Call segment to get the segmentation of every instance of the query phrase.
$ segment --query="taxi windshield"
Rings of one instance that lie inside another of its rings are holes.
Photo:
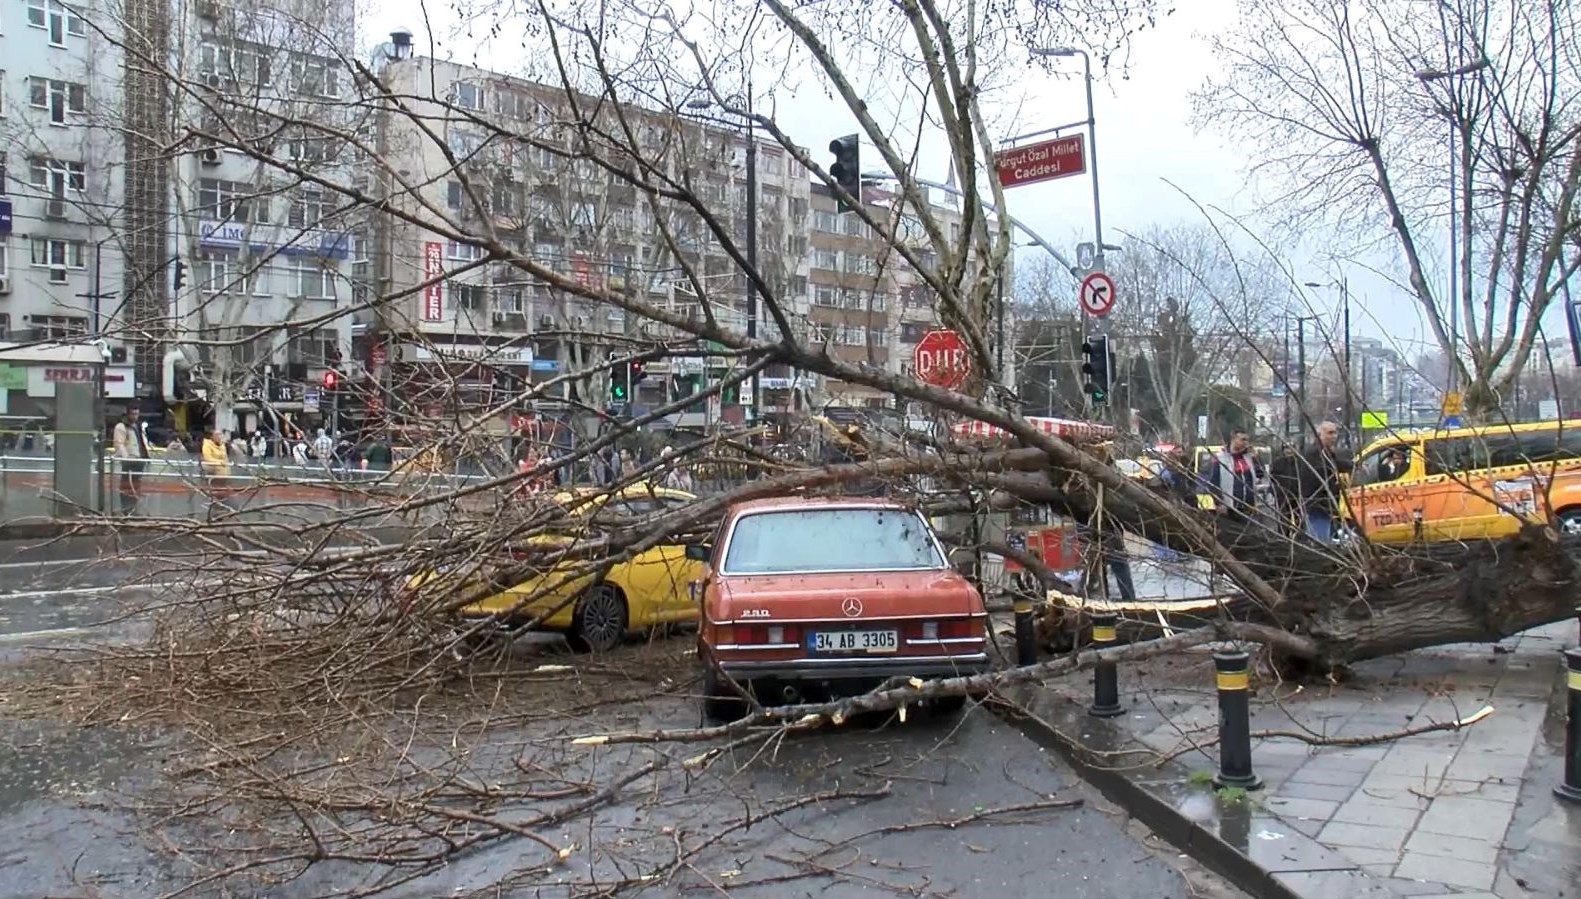
[[[945,567],[937,548],[922,519],[912,511],[890,508],[844,509],[803,509],[751,513],[738,520],[730,537],[722,572],[729,574],[786,574],[791,573],[925,570]]]

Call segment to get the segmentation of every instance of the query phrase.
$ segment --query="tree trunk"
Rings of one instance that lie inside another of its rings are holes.
[[[1271,607],[1250,603],[1238,606],[1232,617],[1251,623],[1272,625],[1309,640],[1313,648],[1309,662],[1327,668],[1423,647],[1463,642],[1494,641],[1518,632],[1576,615],[1581,579],[1581,538],[1559,538],[1551,528],[1534,526],[1503,540],[1388,547],[1358,544],[1342,549],[1324,548],[1305,537],[1275,534],[1265,525],[1220,518],[1213,523],[1222,545],[1280,592],[1283,600]],[[1041,473],[1010,473],[995,479],[1001,489],[1086,521],[1095,509],[1095,497],[1073,482],[1056,487]],[[1104,518],[1122,528],[1183,552],[1197,552],[1169,523],[1112,494],[1105,498]]]

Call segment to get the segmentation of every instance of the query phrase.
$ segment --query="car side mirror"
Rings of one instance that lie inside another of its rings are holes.
[[[712,546],[705,544],[689,544],[685,546],[685,558],[694,561],[706,562],[710,560],[712,553]]]

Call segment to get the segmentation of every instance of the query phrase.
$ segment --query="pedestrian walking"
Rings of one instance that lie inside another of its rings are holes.
[[[364,450],[362,454],[362,467],[366,470],[370,470],[378,472],[386,472],[390,470],[393,459],[393,453],[387,441],[381,436],[375,436]]]
[[[327,467],[331,464],[335,444],[324,428],[319,428],[312,447],[314,457]]]
[[[140,425],[138,409],[134,406],[128,409],[113,430],[113,452],[120,471],[119,488],[121,510],[124,515],[133,515],[141,501],[141,479],[148,465],[149,452],[146,434]]]
[[[1317,443],[1302,453],[1299,486],[1299,493],[1306,531],[1314,540],[1326,544],[1332,541],[1334,534],[1334,523],[1338,510],[1338,500],[1343,488],[1340,479],[1341,473],[1348,473],[1352,466],[1349,454],[1341,454],[1337,449],[1339,427],[1334,421],[1324,421],[1317,428]]]
[[[224,434],[217,427],[209,430],[202,441],[200,448],[200,464],[204,482],[205,493],[209,501],[207,513],[211,517],[215,505],[226,505],[225,500],[228,494],[228,484],[231,467],[228,451]]]

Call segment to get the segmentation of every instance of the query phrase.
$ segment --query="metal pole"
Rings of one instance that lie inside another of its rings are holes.
[[[1297,316],[1297,327],[1298,378],[1300,387],[1300,394],[1298,398],[1298,411],[1301,422],[1301,428],[1299,434],[1303,446],[1305,445],[1306,433],[1307,399],[1307,374],[1305,352],[1305,334],[1304,327],[1305,317]]]
[[[747,182],[747,217],[746,226],[747,260],[753,276],[748,279],[747,316],[747,336],[751,342],[758,334],[758,297],[756,284],[758,255],[757,225],[758,209],[757,150],[755,135],[755,122],[750,117],[753,112],[753,96],[751,81],[747,85],[747,109],[748,115],[746,133],[748,142],[746,150]],[[752,405],[752,416],[754,421],[760,420],[762,412],[759,373],[752,373],[749,386]]]
[[[1055,397],[1056,381],[1054,371],[1051,363],[1047,373],[1047,415],[1052,418],[1054,414]]]
[[[1220,769],[1214,780],[1217,785],[1239,787],[1246,790],[1257,790],[1263,783],[1253,772],[1249,720],[1249,654],[1239,650],[1226,650],[1214,653],[1219,710]]]
[[[1572,648],[1564,651],[1566,663],[1567,721],[1564,757],[1564,775],[1562,783],[1554,791],[1557,797],[1568,802],[1581,802],[1581,648]]]
[[[1344,359],[1347,381],[1354,377],[1351,350],[1351,329],[1350,306],[1348,290],[1348,278],[1342,276],[1340,284],[1342,294],[1343,314],[1343,323]],[[1350,434],[1359,434],[1359,423],[1353,401],[1355,393],[1347,382],[1345,389],[1345,410],[1346,418],[1345,431]],[[1361,379],[1361,387],[1363,402],[1363,410],[1365,410],[1366,366],[1364,358]]]
[[[1281,362],[1282,368],[1280,375],[1284,394],[1283,401],[1283,410],[1284,418],[1283,431],[1286,444],[1291,440],[1291,395],[1293,386],[1290,382],[1289,362],[1291,361],[1291,352],[1289,326],[1289,318],[1287,313],[1284,320],[1283,329],[1284,350]]]
[[[1454,391],[1458,384],[1458,264],[1457,202],[1458,190],[1457,161],[1458,143],[1454,119],[1450,117],[1451,134],[1450,175],[1450,215],[1449,219],[1450,235],[1449,249],[1450,257],[1449,287],[1450,319],[1450,349],[1448,363],[1448,390]]]
[[[1097,662],[1094,668],[1094,699],[1088,710],[1090,716],[1104,718],[1115,717],[1124,713],[1124,709],[1119,700],[1117,663],[1111,660]],[[1118,615],[1112,611],[1093,614],[1091,627],[1092,643],[1095,650],[1100,651],[1113,647],[1118,644],[1117,633]]]
[[[1097,270],[1104,270],[1104,243],[1102,226],[1097,141],[1090,54],[1084,50],[1078,50],[1083,58],[1089,146],[1095,238],[1094,265]],[[1099,317],[1098,333],[1107,336],[1110,332],[1109,314]]]

